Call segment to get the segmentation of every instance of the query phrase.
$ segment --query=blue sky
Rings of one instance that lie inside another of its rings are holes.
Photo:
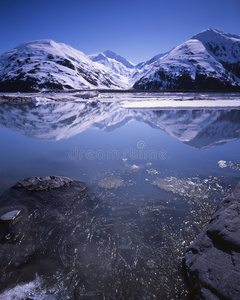
[[[58,42],[63,42],[87,54],[91,54],[109,49],[136,63],[150,59],[156,54],[163,53],[184,42],[203,29],[212,28],[218,28],[226,32],[240,35],[240,0],[119,0],[0,0],[0,8],[1,14],[0,23],[1,33],[0,54],[24,42],[39,39],[52,39]]]

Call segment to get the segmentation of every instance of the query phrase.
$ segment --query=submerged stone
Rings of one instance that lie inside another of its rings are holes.
[[[98,182],[98,186],[102,188],[108,189],[112,189],[116,188],[115,189],[120,187],[123,186],[123,181],[121,177],[119,176],[107,176],[105,177]]]
[[[24,188],[29,191],[42,191],[59,188],[61,187],[68,186],[73,180],[69,178],[60,176],[47,176],[43,177],[29,177],[25,179],[18,181],[16,185],[13,186],[13,188]]]
[[[217,210],[210,221],[189,247],[185,256],[185,263],[186,269],[192,288],[194,299],[239,299],[240,291],[240,182],[232,193],[221,202]]]
[[[195,197],[204,199],[209,197],[209,191],[206,186],[200,183],[194,182],[193,180],[189,179],[185,179],[173,177],[167,177],[165,178],[157,178],[152,184],[157,186],[161,189],[167,191],[171,191],[171,192],[179,194],[179,195],[191,197],[195,196]]]
[[[157,170],[153,169],[149,169],[147,170],[148,174],[153,175],[158,175],[159,173]]]
[[[240,163],[229,162],[229,165],[228,166],[232,169],[236,170],[240,170]]]

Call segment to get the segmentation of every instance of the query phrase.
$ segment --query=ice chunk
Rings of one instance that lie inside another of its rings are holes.
[[[18,216],[21,211],[22,210],[14,210],[9,212],[8,212],[3,215],[2,215],[0,219],[3,221],[10,221],[14,219]]]
[[[219,167],[222,168],[228,167],[227,166],[227,162],[223,160],[219,160],[221,161],[218,161]]]
[[[33,99],[32,97],[32,101],[35,105],[36,106],[40,106],[38,105],[44,104],[51,103],[53,100],[43,97],[34,97]]]
[[[134,164],[134,165],[131,166],[131,172],[138,172],[139,170],[139,166],[138,166]]]

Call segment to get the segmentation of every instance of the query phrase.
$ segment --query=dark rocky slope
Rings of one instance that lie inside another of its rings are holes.
[[[231,194],[224,199],[220,204],[216,212],[210,221],[189,247],[185,256],[185,264],[187,273],[191,286],[193,299],[209,299],[213,300],[222,299],[237,300],[240,296],[240,182]]]

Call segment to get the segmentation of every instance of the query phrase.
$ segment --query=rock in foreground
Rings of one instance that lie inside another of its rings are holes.
[[[46,176],[44,177],[29,177],[25,179],[18,181],[17,184],[12,187],[15,188],[25,188],[26,190],[33,191],[41,191],[59,188],[64,186],[68,186],[73,180],[69,178],[60,176]]]
[[[11,188],[0,195],[0,268],[1,272],[0,281],[0,300],[5,299],[61,299],[56,291],[55,297],[47,296],[31,295],[31,290],[28,290],[29,286],[24,285],[33,282],[38,276],[46,278],[46,283],[50,275],[52,283],[58,281],[54,276],[59,269],[65,274],[69,269],[70,263],[66,258],[72,258],[71,254],[67,254],[65,258],[65,246],[71,253],[71,246],[73,242],[72,235],[76,230],[76,225],[81,224],[80,228],[89,228],[89,218],[88,210],[91,213],[93,202],[87,192],[87,187],[86,183],[74,180],[70,185],[71,179],[55,176],[50,176],[46,177],[30,177],[19,182],[16,186],[21,188]],[[10,288],[14,288],[13,294],[11,291],[4,293],[3,291]],[[76,235],[77,241],[81,240],[79,230]],[[40,281],[39,285],[31,287],[40,290]],[[29,292],[29,294],[25,293],[25,287]],[[68,296],[61,298],[66,300]],[[85,236],[81,239],[85,241]],[[67,282],[66,287],[70,284]]]
[[[185,256],[185,264],[188,277],[190,281],[194,299],[239,299],[240,291],[240,182],[232,193],[222,201],[219,207],[208,224],[189,247]]]

